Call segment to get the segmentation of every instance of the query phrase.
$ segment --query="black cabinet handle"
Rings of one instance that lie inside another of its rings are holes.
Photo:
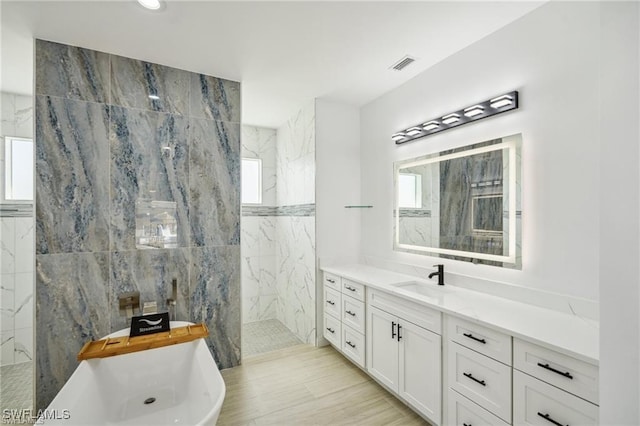
[[[327,281],[331,283],[335,283],[335,280],[331,279],[327,279]]]
[[[482,385],[482,386],[486,386],[486,384],[484,380],[480,380],[474,377],[473,377],[471,373],[463,373],[464,376],[467,377],[472,380]]]
[[[398,326],[398,333],[397,331],[398,341],[400,341],[402,339],[401,332],[402,327],[399,323]]]
[[[331,305],[335,305],[335,302],[331,301],[332,300],[327,300],[327,303]]]
[[[472,426],[472,424],[463,423],[463,426]]]
[[[566,426],[556,421],[549,416],[549,414],[543,414],[539,412],[536,414],[541,417],[557,426]],[[568,426],[570,425],[565,425]]]
[[[335,330],[331,328],[327,327],[326,329],[333,334],[335,334]]]
[[[357,291],[355,290],[357,289],[350,286],[346,285],[348,286],[345,286],[346,289],[351,291],[353,292]]]
[[[346,313],[354,317],[356,316],[356,313],[353,312],[349,310],[347,310]]]
[[[350,341],[346,341],[345,343],[351,347],[355,349],[356,347],[357,346]]]
[[[392,339],[395,339],[396,337],[396,323],[394,322],[392,322]]]
[[[537,365],[541,367],[551,371],[564,377],[571,379],[573,379],[573,376],[568,372],[563,372],[558,370],[551,367],[550,367],[548,363],[547,364],[537,363]]]
[[[464,336],[481,343],[484,344],[486,344],[486,340],[485,339],[481,339],[474,336],[470,333],[463,333]]]

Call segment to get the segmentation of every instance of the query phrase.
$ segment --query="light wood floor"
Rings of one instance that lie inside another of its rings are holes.
[[[218,422],[219,426],[230,425],[394,425],[398,426],[429,425],[425,421],[384,389],[330,346],[318,348],[307,345],[300,345],[245,359],[241,366],[222,371],[226,386],[226,396]]]

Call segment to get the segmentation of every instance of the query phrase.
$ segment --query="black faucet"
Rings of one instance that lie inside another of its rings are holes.
[[[438,268],[437,272],[433,272],[427,277],[430,279],[435,276],[438,276],[438,285],[444,285],[444,265],[442,264],[438,264],[433,266]]]

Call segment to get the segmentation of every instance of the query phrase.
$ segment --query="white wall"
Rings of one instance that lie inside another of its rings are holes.
[[[502,29],[441,62],[402,86],[370,103],[361,110],[362,202],[376,207],[362,217],[362,250],[364,255],[426,267],[433,265],[435,258],[392,251],[393,162],[458,146],[518,133],[523,134],[523,265],[521,271],[444,260],[447,271],[483,279],[504,282],[530,289],[544,290],[594,300],[598,299],[599,256],[598,203],[600,165],[599,154],[598,98],[600,25],[598,3],[549,3]],[[521,105],[519,110],[399,146],[393,144],[390,137],[396,131],[514,89],[520,91]]]
[[[345,208],[345,206],[361,205],[360,194],[360,134],[359,123],[360,119],[359,108],[317,98],[316,103],[316,203],[317,256],[325,264],[335,262],[356,261],[360,251],[360,217],[369,213],[369,209]]]
[[[603,2],[601,6],[601,30],[600,59],[601,87],[600,171],[601,177],[599,197],[600,227],[600,298],[601,314],[600,369],[600,420],[602,425],[640,425],[639,403],[640,399],[640,350],[639,345],[640,279],[639,220],[640,210],[639,139],[640,108],[639,101],[640,90],[639,39],[640,9],[637,2]]]

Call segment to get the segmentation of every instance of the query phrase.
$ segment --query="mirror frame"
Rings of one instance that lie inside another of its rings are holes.
[[[482,145],[490,141],[481,142],[453,149],[444,154],[440,153],[394,162],[394,227],[393,250],[402,251],[418,254],[433,254],[468,258],[472,261],[476,259],[505,263],[504,267],[521,268],[521,250],[517,238],[521,231],[518,226],[517,217],[519,212],[518,207],[521,203],[521,167],[519,151],[521,147],[522,134],[516,134],[494,139],[502,142],[467,149],[464,148]],[[440,248],[400,243],[400,226],[398,178],[401,169],[437,163],[444,161],[498,150],[507,150],[509,163],[506,168],[508,177],[508,249],[508,254],[499,255]]]

